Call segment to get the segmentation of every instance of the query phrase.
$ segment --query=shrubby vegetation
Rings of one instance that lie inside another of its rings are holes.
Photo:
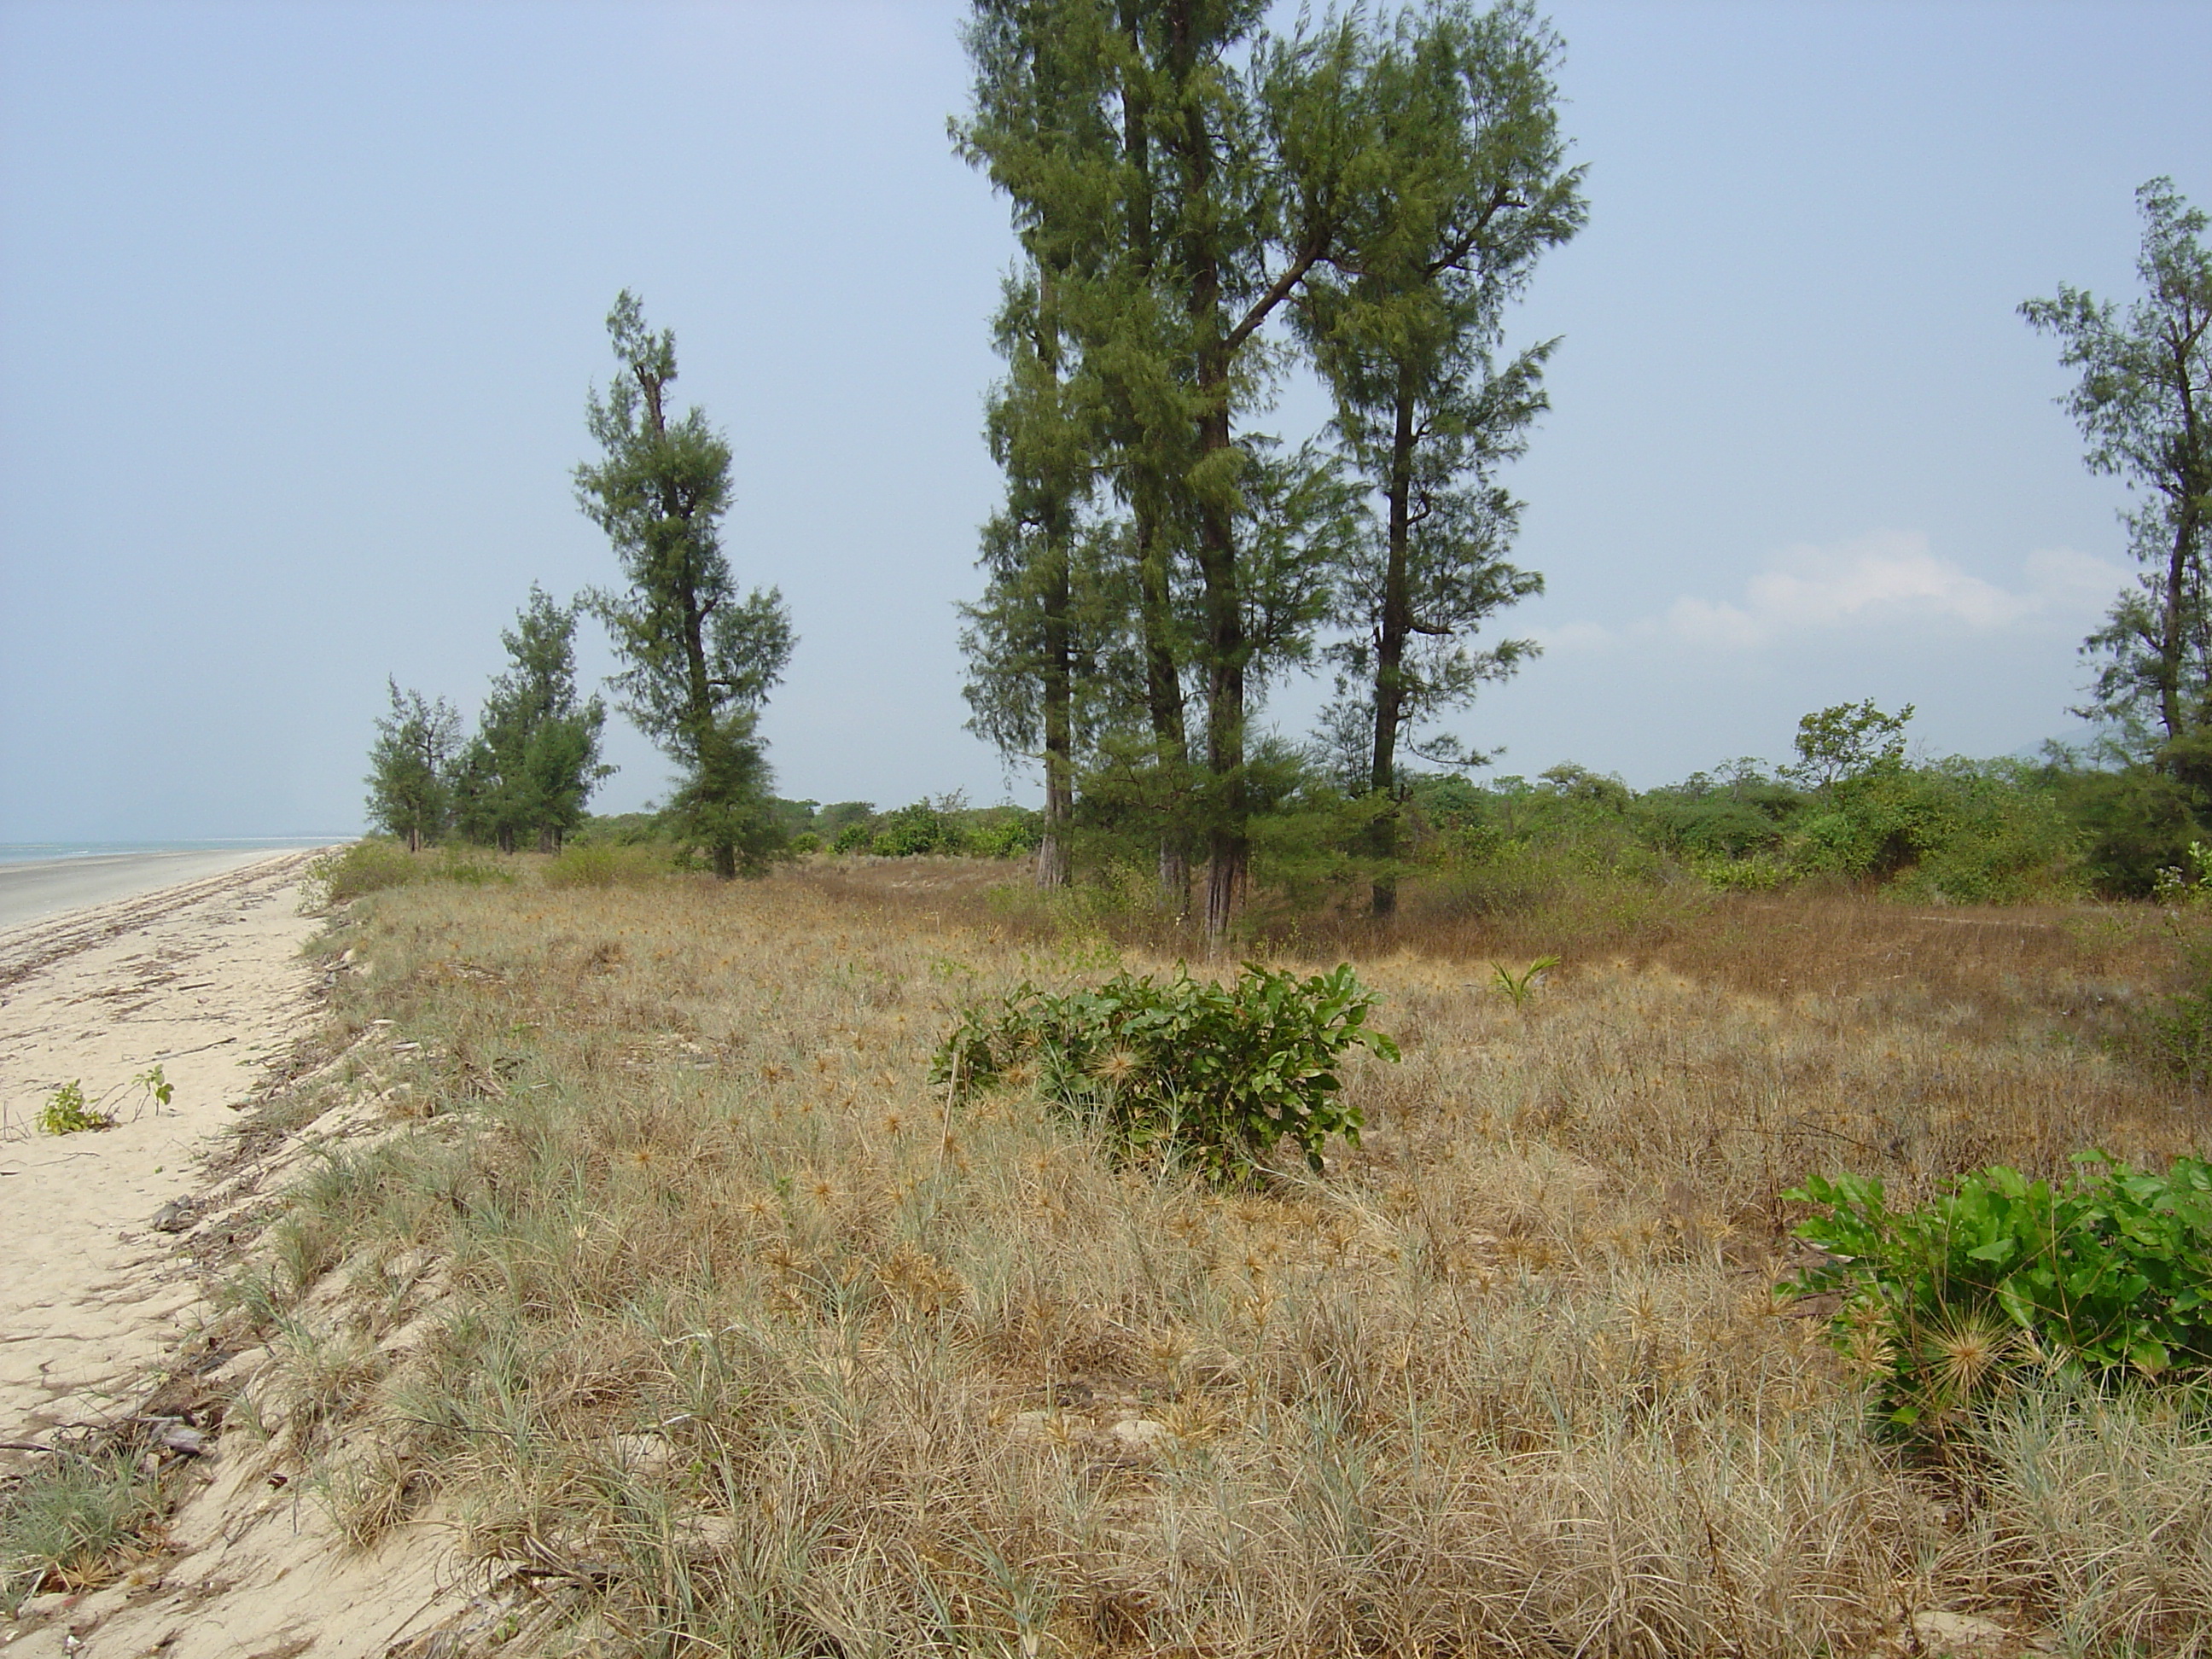
[[[1823,1210],[1796,1231],[1826,1254],[1796,1282],[1808,1295],[1840,1288],[1844,1301],[1832,1326],[1844,1348],[1880,1378],[1883,1405],[1897,1425],[1928,1428],[2042,1370],[2070,1365],[2105,1380],[2124,1374],[2150,1382],[2201,1380],[2212,1366],[2212,1164],[2183,1157],[2161,1174],[2139,1171],[2100,1153],[2087,1153],[2073,1179],[2052,1183],[1997,1165],[1960,1176],[1948,1194],[1920,1207],[1893,1212],[1879,1178],[1814,1178],[1784,1196]]]
[[[1182,969],[1166,981],[1123,972],[1097,987],[1057,994],[1025,983],[990,1007],[968,1009],[934,1055],[931,1076],[958,1097],[993,1085],[1030,1087],[1097,1133],[1115,1159],[1164,1168],[1190,1167],[1218,1183],[1249,1178],[1279,1139],[1292,1139],[1314,1171],[1322,1170],[1323,1147],[1334,1133],[1358,1146],[1361,1112],[1341,1099],[1340,1056],[1363,1046],[1390,1061],[1401,1057],[1395,1042],[1366,1024],[1377,1000],[1345,964],[1305,979],[1248,963],[1232,984],[1198,981]]]
[[[1015,858],[1035,853],[1041,842],[1042,818],[1038,811],[1010,805],[975,808],[956,793],[880,813],[866,802],[842,803],[817,809],[815,803],[785,803],[787,809],[805,809],[810,815],[793,842],[801,851],[896,857],[930,854],[984,858]]]

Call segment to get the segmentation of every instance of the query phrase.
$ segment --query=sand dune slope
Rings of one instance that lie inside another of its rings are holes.
[[[151,1390],[234,1390],[266,1358],[249,1350],[204,1377],[172,1374],[205,1367],[206,1279],[202,1262],[250,1234],[252,1220],[329,1122],[304,1136],[222,1137],[260,1086],[266,1092],[316,1022],[316,971],[299,954],[318,924],[299,910],[307,854],[289,854],[191,883],[0,933],[0,1475],[37,1465],[40,1448],[143,1419]],[[270,1476],[250,1437],[216,1438],[172,1484],[185,1497],[170,1527],[170,1545],[114,1583],[78,1596],[52,1590],[27,1603],[18,1624],[0,1620],[0,1644],[15,1656],[378,1656],[405,1649],[410,1632],[452,1615],[459,1595],[436,1528],[410,1528],[371,1555],[345,1551],[300,1480]],[[37,1132],[36,1115],[59,1085],[72,1081],[118,1118],[113,1128],[60,1136]],[[157,1063],[174,1092],[166,1105],[131,1081]]]

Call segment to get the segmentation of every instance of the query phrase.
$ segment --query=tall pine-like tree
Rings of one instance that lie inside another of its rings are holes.
[[[1341,116],[1356,30],[1334,25],[1316,39],[1262,48],[1259,0],[979,0],[967,36],[977,76],[975,112],[957,133],[963,149],[1010,196],[1023,241],[1053,285],[1055,316],[1098,408],[1092,452],[1131,515],[1136,617],[1156,764],[1179,809],[1163,836],[1163,877],[1176,886],[1194,830],[1206,852],[1207,935],[1218,940],[1233,915],[1249,862],[1244,750],[1250,697],[1273,651],[1294,653],[1307,644],[1321,587],[1294,595],[1283,580],[1316,561],[1283,557],[1278,526],[1254,541],[1246,488],[1257,477],[1247,419],[1266,398],[1274,366],[1265,330],[1335,242],[1342,175],[1356,139]],[[1184,698],[1194,688],[1205,708],[1200,753],[1190,757]],[[1186,582],[1196,625],[1175,616]],[[1251,631],[1255,614],[1271,621],[1264,637]]]
[[[453,805],[453,765],[460,731],[459,714],[442,698],[430,699],[416,690],[403,691],[393,680],[388,681],[390,712],[377,720],[378,736],[372,748],[368,805],[370,820],[385,832],[405,841],[411,852],[435,842],[448,826]]]
[[[794,641],[779,591],[757,589],[740,599],[720,535],[730,500],[731,447],[696,406],[675,418],[666,399],[678,370],[672,332],[648,329],[638,299],[624,289],[606,321],[620,370],[604,398],[592,395],[587,422],[603,459],[574,470],[579,504],[608,536],[629,586],[590,597],[626,667],[615,679],[625,710],[684,771],[671,811],[724,878],[762,866],[783,834],[769,795],[769,775],[757,728],[758,710],[786,667]]]
[[[1315,272],[1296,307],[1300,330],[1336,403],[1335,430],[1346,460],[1367,484],[1372,518],[1340,573],[1337,617],[1352,633],[1332,651],[1344,673],[1328,726],[1351,784],[1393,803],[1373,820],[1374,913],[1395,910],[1402,752],[1420,753],[1419,731],[1512,670],[1534,647],[1512,639],[1474,650],[1468,640],[1494,611],[1540,590],[1541,578],[1507,562],[1520,506],[1494,479],[1498,465],[1523,452],[1530,423],[1547,405],[1540,379],[1555,340],[1498,362],[1505,313],[1542,252],[1571,237],[1584,221],[1580,169],[1566,167],[1556,117],[1556,37],[1518,0],[1482,12],[1460,0],[1440,0],[1399,16],[1394,31],[1375,46],[1359,76],[1366,143],[1334,263]],[[1448,740],[1430,743],[1425,757],[1460,765],[1480,759]]]
[[[2052,299],[2029,301],[2020,310],[2029,324],[2061,339],[2063,362],[2081,377],[2063,402],[2083,431],[2090,470],[2122,477],[2140,495],[2126,519],[2134,552],[2147,568],[2137,587],[2122,595],[2105,628],[2089,638],[2084,650],[2100,663],[2092,708],[2162,749],[2166,763],[2212,786],[2212,254],[2201,241],[2208,221],[2160,177],[2141,186],[2136,198],[2144,224],[2137,268],[2145,292],[2125,309],[2064,284]]]

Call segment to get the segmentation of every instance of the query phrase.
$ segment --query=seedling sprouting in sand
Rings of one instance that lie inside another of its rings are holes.
[[[40,1132],[58,1136],[112,1127],[118,1119],[107,1103],[125,1087],[143,1091],[148,1101],[166,1107],[173,1099],[175,1086],[166,1079],[161,1065],[157,1064],[130,1079],[129,1084],[112,1088],[96,1103],[88,1103],[80,1081],[74,1079],[58,1087],[36,1119]]]
[[[1492,962],[1494,987],[1510,1000],[1516,1010],[1523,1010],[1533,994],[1538,981],[1546,972],[1559,964],[1561,958],[1556,956],[1547,956],[1536,959],[1517,975],[1501,963]]]
[[[37,1117],[38,1127],[43,1133],[62,1135],[114,1127],[113,1115],[88,1104],[79,1081],[73,1080],[59,1086]]]

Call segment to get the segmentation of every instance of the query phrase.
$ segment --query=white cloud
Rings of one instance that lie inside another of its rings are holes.
[[[1604,651],[1616,642],[1614,631],[1599,623],[1576,621],[1554,629],[1533,628],[1528,631],[1547,654],[1569,654],[1588,651]]]
[[[1932,553],[1923,532],[1883,532],[1826,547],[1801,543],[1784,550],[1731,601],[1684,595],[1660,616],[1635,622],[1620,632],[1712,649],[1749,650],[1808,632],[1934,623],[1984,635],[2052,619],[2081,623],[2100,615],[2129,573],[2116,564],[2063,548],[2038,550],[2023,561],[2021,587],[2001,586]],[[1615,632],[1591,623],[1572,623],[1543,635],[1546,646],[1565,651],[1602,649],[1614,641]]]

